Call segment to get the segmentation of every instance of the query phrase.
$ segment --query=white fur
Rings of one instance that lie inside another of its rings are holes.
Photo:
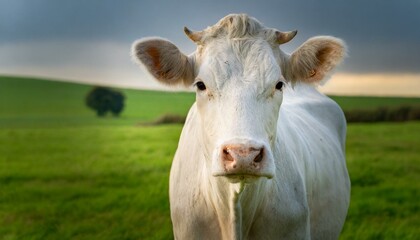
[[[308,82],[319,81],[341,60],[343,48],[336,40],[324,37],[310,40],[290,56],[281,52],[271,39],[267,39],[267,29],[245,15],[230,15],[205,31],[194,56],[194,65],[186,72],[194,72],[195,80],[205,83],[206,91],[197,90],[196,102],[190,109],[172,166],[170,177],[170,204],[175,239],[337,239],[344,223],[349,203],[350,184],[345,161],[344,150],[346,125],[343,113],[336,103],[320,93]],[[222,146],[232,143],[264,146],[264,159],[260,171],[271,180],[264,177],[240,180],[219,176],[224,170],[220,162],[220,157]],[[306,69],[315,67],[320,75],[308,80],[295,78],[305,73],[299,66]],[[274,88],[279,81],[293,83],[294,87],[286,86],[282,91]],[[319,62],[318,50],[333,46],[321,57],[323,61]],[[145,56],[138,56],[153,72],[153,66],[143,60]],[[180,56],[177,50],[175,58],[164,57],[173,61]],[[298,58],[316,56],[308,60]],[[148,46],[140,46],[135,49],[142,49]]]

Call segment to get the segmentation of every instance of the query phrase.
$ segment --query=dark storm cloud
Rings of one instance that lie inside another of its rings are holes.
[[[197,30],[213,24],[226,14],[243,12],[255,17],[270,27],[286,30],[298,29],[299,33],[294,41],[284,47],[286,51],[291,51],[308,38],[315,35],[333,35],[344,39],[350,48],[349,57],[341,70],[351,72],[420,72],[420,1],[414,0],[395,1],[388,0],[355,1],[333,0],[305,1],[280,1],[276,0],[266,1],[199,1],[195,0],[171,1],[156,0],[152,1],[113,1],[109,0],[93,1],[78,0],[68,1],[42,0],[0,0],[0,45],[8,43],[53,40],[94,40],[117,41],[128,45],[137,38],[147,36],[161,36],[172,40],[179,45],[187,52],[195,48],[183,34],[182,29],[184,25]]]

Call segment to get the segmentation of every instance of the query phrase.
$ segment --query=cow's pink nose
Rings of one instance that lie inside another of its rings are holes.
[[[229,144],[231,145],[226,145],[222,148],[221,159],[222,163],[227,174],[244,175],[252,175],[256,173],[261,167],[264,158],[264,154],[263,147],[252,146],[240,144]]]

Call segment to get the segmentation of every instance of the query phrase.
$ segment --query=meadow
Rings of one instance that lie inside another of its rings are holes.
[[[92,86],[24,78],[0,77],[0,239],[173,239],[169,210],[168,183],[171,160],[175,151],[182,125],[174,124],[151,126],[139,124],[152,121],[165,113],[185,115],[194,100],[194,94],[130,90],[122,90],[126,96],[126,107],[121,117],[97,118],[94,112],[85,107],[83,99]],[[341,239],[418,239],[420,235],[420,152],[420,122],[348,124],[347,161],[352,183],[352,193],[350,209]],[[341,97],[333,97],[345,109],[373,108],[381,106],[396,106],[404,104],[420,104],[420,98],[397,98]]]

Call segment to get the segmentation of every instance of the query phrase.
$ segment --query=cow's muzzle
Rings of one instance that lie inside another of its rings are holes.
[[[231,142],[224,143],[219,147],[217,156],[214,163],[213,172],[213,176],[224,176],[229,178],[232,180],[238,180],[238,181],[255,179],[261,177],[272,178],[274,174],[274,165],[272,155],[267,147],[256,142],[248,141],[240,141],[239,143]]]

